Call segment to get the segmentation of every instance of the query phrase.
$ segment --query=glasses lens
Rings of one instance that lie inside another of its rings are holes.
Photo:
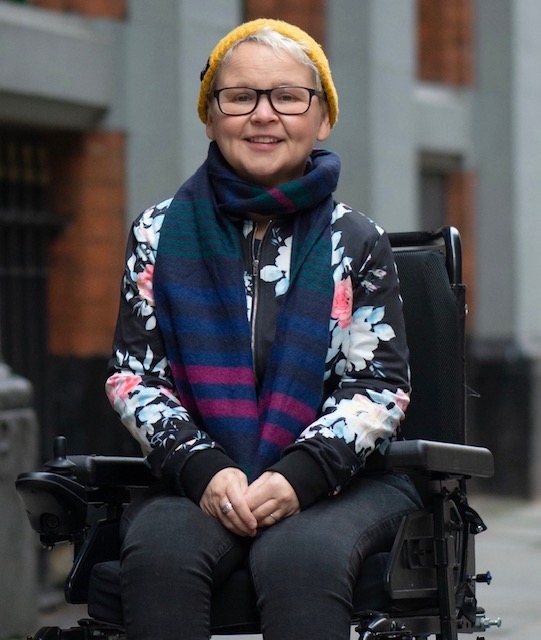
[[[255,90],[243,87],[237,88],[226,88],[221,90],[218,95],[219,103],[220,108],[225,115],[242,115],[247,114],[254,110],[257,100],[257,94]]]
[[[288,115],[294,115],[301,114],[307,111],[310,105],[311,96],[308,89],[301,87],[278,87],[271,90],[271,101],[274,109],[280,113]]]
[[[285,115],[297,115],[305,113],[309,108],[311,100],[311,95],[309,89],[302,87],[278,87],[270,90],[270,100],[273,107],[277,112]],[[245,87],[234,87],[219,90],[218,95],[219,106],[222,112],[227,115],[245,115],[251,113],[255,108],[258,101],[258,92],[253,89]]]

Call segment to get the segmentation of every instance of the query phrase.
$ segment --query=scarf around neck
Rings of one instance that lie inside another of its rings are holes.
[[[246,473],[251,481],[279,459],[282,450],[294,441],[316,417],[321,405],[333,292],[330,221],[334,206],[332,195],[338,181],[340,162],[336,154],[323,150],[313,150],[304,177],[275,188],[267,189],[242,180],[226,162],[215,143],[211,143],[206,161],[177,192],[167,210],[161,231],[153,281],[157,315],[173,377],[180,400],[198,426],[209,434]],[[283,299],[277,321],[276,334],[259,395],[256,386],[244,279],[245,275],[241,238],[236,220],[245,218],[252,212],[274,219],[289,219],[294,223],[289,288]]]

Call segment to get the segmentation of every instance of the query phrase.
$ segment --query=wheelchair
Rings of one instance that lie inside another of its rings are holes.
[[[419,640],[433,636],[439,640],[456,640],[459,633],[482,633],[501,621],[487,618],[477,601],[476,586],[492,581],[491,572],[475,573],[475,536],[487,528],[479,515],[467,501],[467,479],[493,476],[493,454],[487,448],[466,445],[465,318],[466,314],[465,287],[462,283],[460,233],[453,227],[445,227],[434,232],[389,233],[398,269],[410,355],[413,397],[401,430],[407,439],[392,442],[383,452],[371,454],[368,466],[410,473],[423,499],[423,508],[404,517],[391,550],[367,558],[354,592],[351,622],[362,640]],[[64,585],[66,602],[87,605],[88,616],[69,629],[48,626],[38,630],[32,640],[119,640],[125,637],[120,590],[119,525],[122,512],[134,493],[154,482],[143,458],[90,455],[67,455],[65,437],[55,437],[53,458],[40,470],[21,473],[15,483],[31,525],[46,548],[65,542],[73,543],[74,563]],[[260,634],[255,595],[248,569],[240,568],[213,593],[211,616],[212,634]]]

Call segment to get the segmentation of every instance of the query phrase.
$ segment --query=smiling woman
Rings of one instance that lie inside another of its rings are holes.
[[[314,146],[328,137],[338,115],[338,100],[327,59],[317,43],[297,27],[278,21],[262,19],[239,26],[216,45],[202,74],[198,112],[211,142],[206,160],[173,197],[150,207],[133,223],[106,393],[121,419],[140,444],[160,485],[126,510],[121,560],[123,605],[128,639],[209,638],[211,589],[242,564],[250,564],[264,637],[268,640],[347,640],[352,594],[365,555],[390,548],[402,515],[421,504],[409,479],[387,472],[363,474],[366,458],[394,438],[409,401],[409,372],[402,310],[392,252],[385,232],[367,217],[332,198],[341,172],[338,155]]]

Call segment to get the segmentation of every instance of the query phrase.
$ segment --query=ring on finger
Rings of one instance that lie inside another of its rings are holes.
[[[221,510],[224,515],[226,515],[231,511],[234,509],[232,503],[229,501],[228,500],[221,508]]]
[[[279,520],[279,519],[275,517],[273,513],[271,513],[270,512],[269,517],[273,519],[276,524]]]

